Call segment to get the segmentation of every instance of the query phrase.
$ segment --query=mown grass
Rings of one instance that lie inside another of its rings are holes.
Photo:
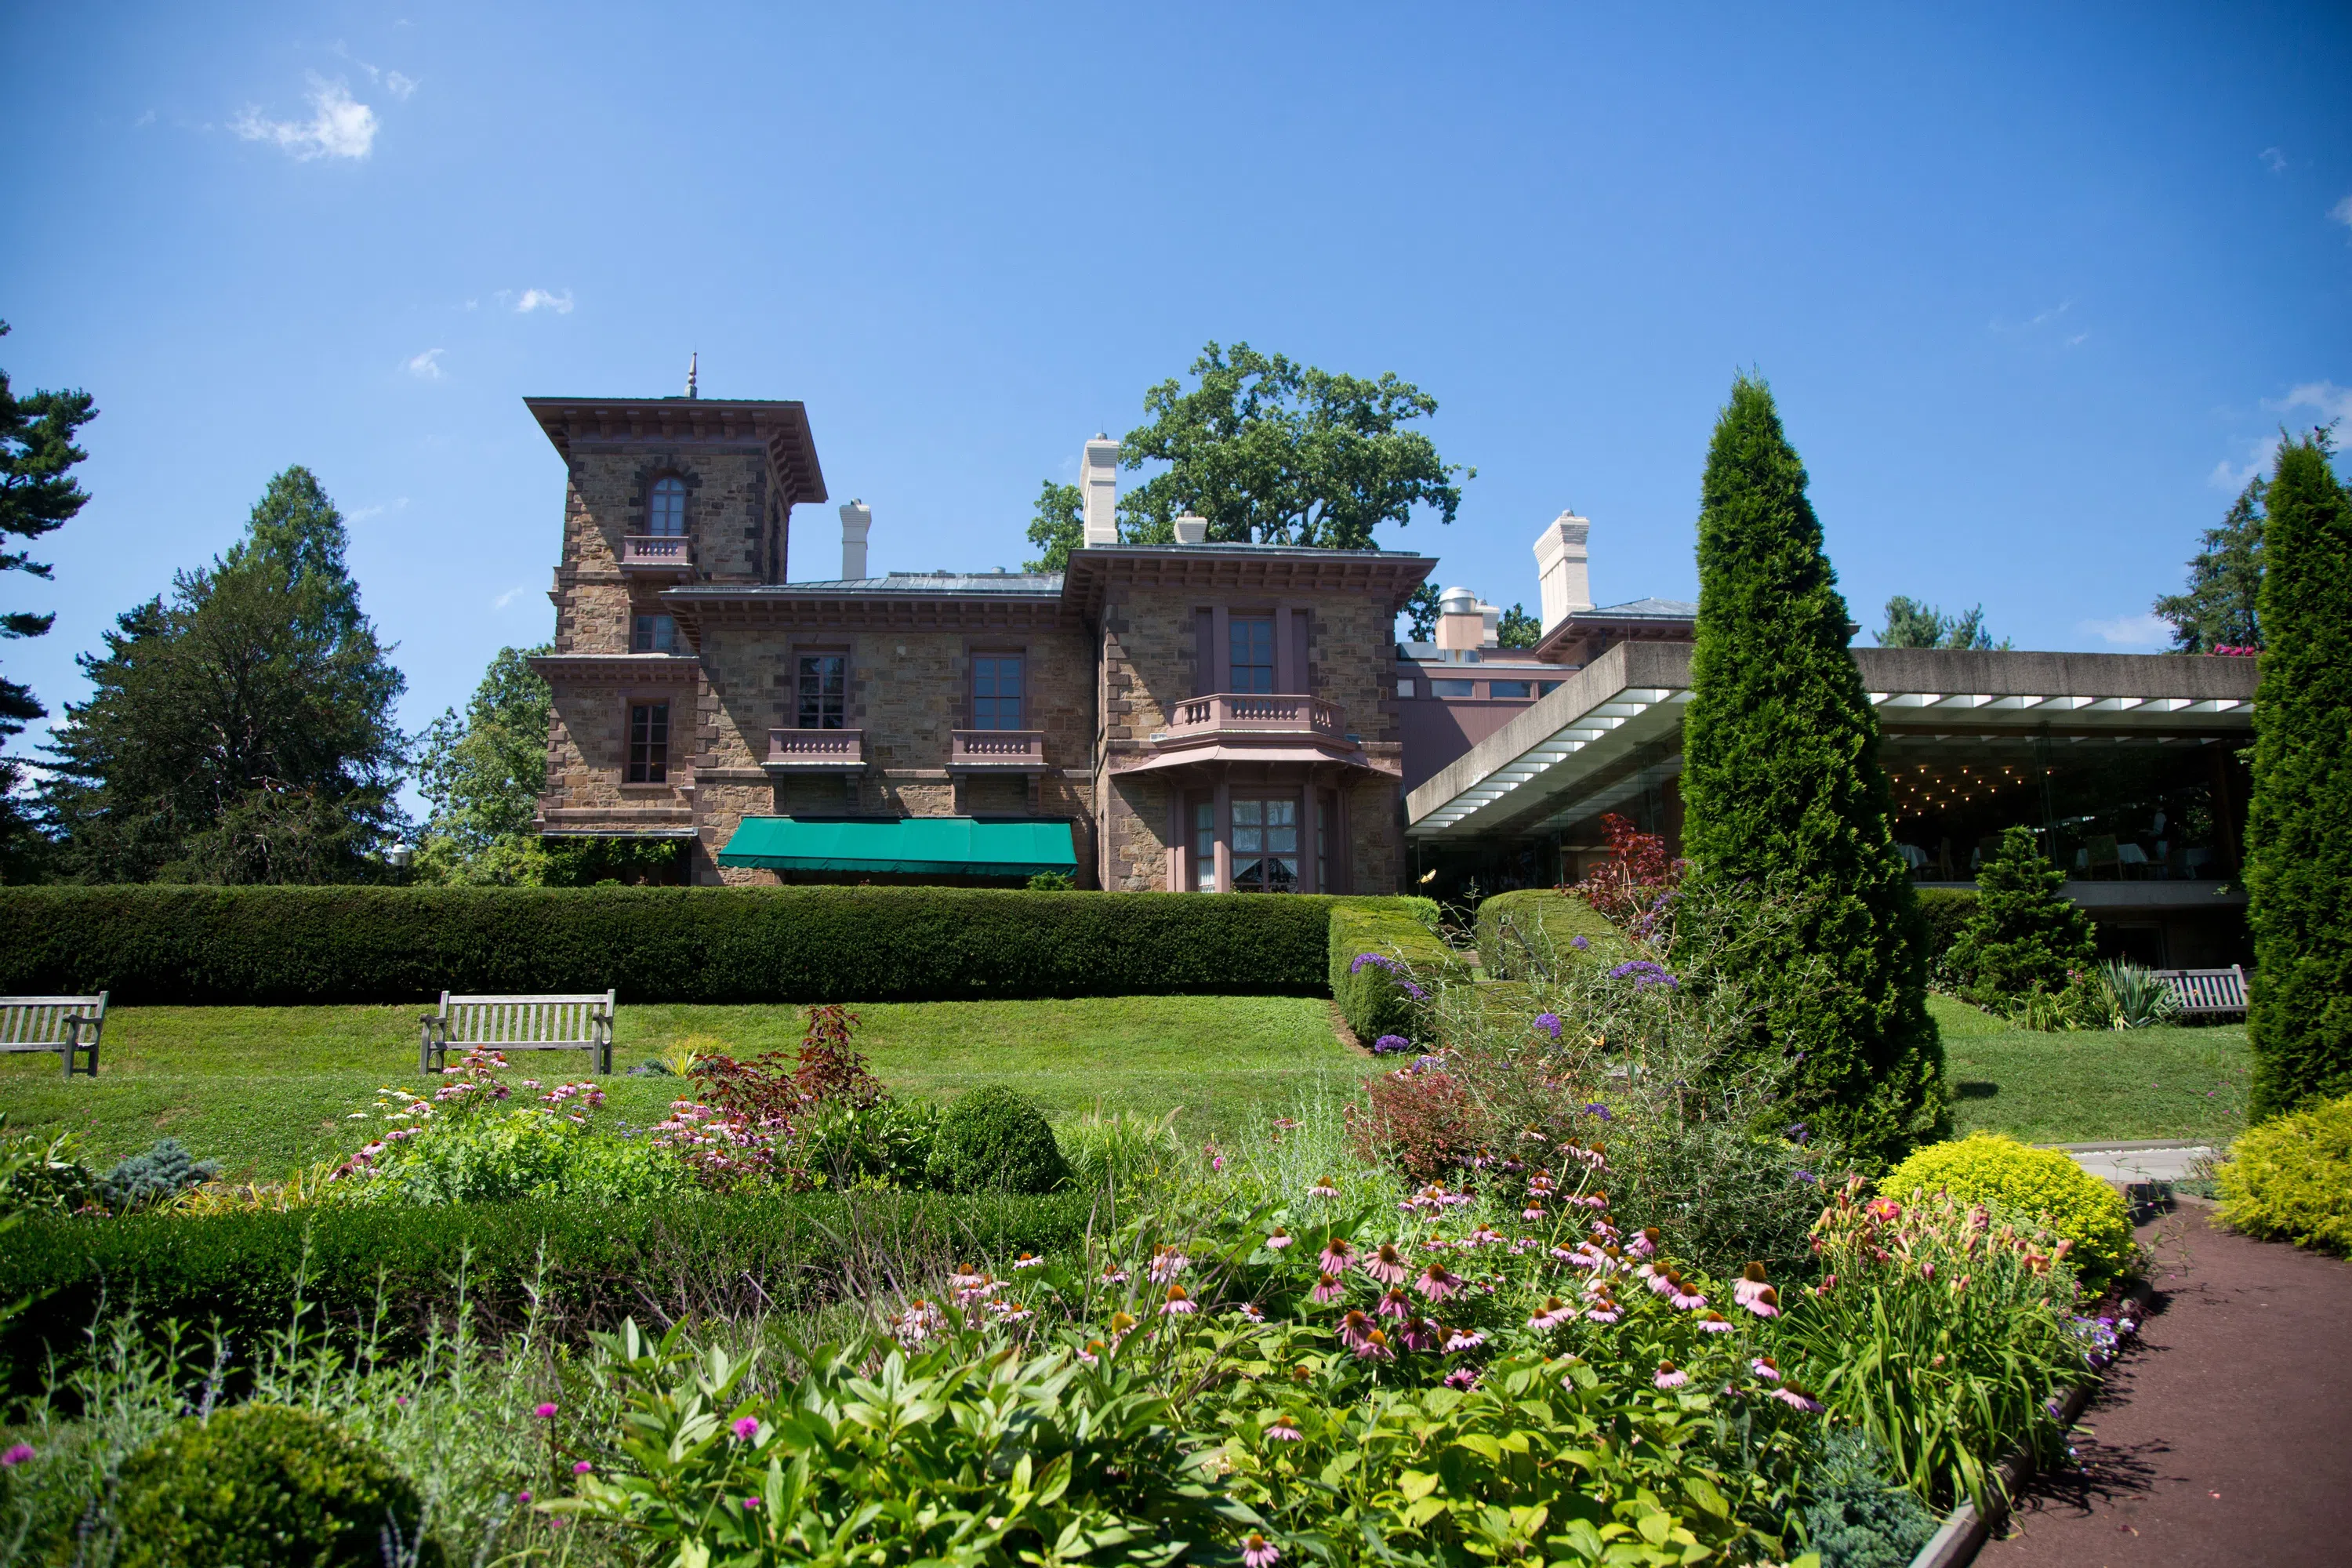
[[[232,1174],[274,1176],[358,1146],[383,1084],[416,1088],[417,1005],[308,1007],[117,1008],[108,1016],[100,1078],[63,1081],[55,1056],[0,1057],[0,1106],[11,1128],[73,1127],[94,1162],[139,1152],[167,1133]],[[983,1082],[1009,1082],[1059,1118],[1095,1109],[1180,1114],[1178,1127],[1188,1139],[1221,1138],[1248,1123],[1262,1106],[1286,1106],[1326,1079],[1336,1089],[1352,1086],[1367,1064],[1334,1037],[1328,1002],[1307,997],[1147,997],[858,1005],[857,1046],[893,1090],[950,1099]],[[619,1010],[607,1114],[636,1124],[658,1120],[683,1086],[676,1079],[627,1077],[626,1070],[695,1036],[739,1056],[798,1047],[804,1016],[797,1006],[625,1005]],[[585,1076],[585,1053],[517,1053],[517,1073],[551,1081]]]
[[[2134,1139],[2186,1140],[2225,1143],[2244,1127],[2248,1056],[2243,1026],[2231,1025],[2113,1032],[2045,1033],[2013,1028],[2005,1021],[1948,997],[1933,996],[1930,1003],[1944,1039],[1956,1133],[1998,1131],[2031,1142],[2092,1142]]]

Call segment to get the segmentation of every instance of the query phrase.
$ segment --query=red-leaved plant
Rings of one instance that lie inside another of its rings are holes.
[[[1631,820],[1612,813],[1602,816],[1611,857],[1572,889],[1600,912],[1641,942],[1652,941],[1665,922],[1690,862],[1668,855],[1664,836],[1641,832]]]

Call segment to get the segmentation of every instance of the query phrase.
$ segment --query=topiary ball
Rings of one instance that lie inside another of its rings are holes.
[[[954,1192],[1002,1191],[1017,1194],[1043,1194],[1059,1189],[1071,1174],[1046,1117],[1036,1106],[1004,1086],[985,1086],[962,1096],[940,1119],[928,1172],[933,1184]]]
[[[1916,1151],[1878,1184],[1879,1192],[1901,1200],[1915,1191],[1947,1192],[1958,1202],[2003,1206],[2027,1218],[2039,1219],[2073,1246],[2069,1257],[2087,1288],[2097,1291],[2135,1260],[2136,1253],[2128,1211],[2118,1192],[2059,1151],[2033,1149],[2004,1135],[1980,1131],[1968,1138],[1929,1145]]]
[[[130,1458],[120,1476],[124,1568],[175,1568],[196,1563],[234,1563],[247,1568],[376,1568],[386,1560],[385,1542],[394,1537],[425,1568],[437,1568],[444,1559],[432,1542],[421,1539],[423,1506],[415,1488],[378,1452],[310,1413],[283,1405],[244,1405],[178,1425]]]

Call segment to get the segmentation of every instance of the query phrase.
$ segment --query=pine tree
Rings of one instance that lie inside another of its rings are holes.
[[[2260,601],[2263,572],[2264,506],[2268,479],[2258,474],[2235,500],[2220,528],[2205,531],[2202,550],[2189,563],[2189,586],[2184,594],[2158,597],[2153,613],[2172,624],[2176,653],[2210,653],[2225,647],[2260,648],[2264,646]]]
[[[1715,430],[1703,484],[1698,547],[1700,592],[1683,771],[1685,851],[1708,879],[1790,901],[1792,916],[1762,943],[1746,976],[1765,1012],[1758,1048],[1780,1058],[1798,1111],[1867,1164],[1892,1161],[1936,1127],[1945,1110],[1942,1048],[1926,1007],[1927,931],[1891,827],[1890,789],[1877,761],[1879,725],[1848,648],[1848,610],[1823,551],[1822,531],[1805,494],[1808,479],[1763,383],[1742,374]]]
[[[2246,876],[2256,960],[2247,1023],[2253,1066],[2250,1115],[2260,1119],[2352,1092],[2352,499],[2332,473],[2326,431],[2282,447],[2268,489],[2260,614],[2267,646],[2261,661]]]
[[[2095,961],[2095,933],[2089,917],[2064,894],[2065,873],[2039,852],[2031,828],[2011,826],[1978,873],[1975,908],[1946,960],[1974,1001],[1996,1008],[2037,989],[2055,994],[2067,986],[2071,972],[2088,971]]]

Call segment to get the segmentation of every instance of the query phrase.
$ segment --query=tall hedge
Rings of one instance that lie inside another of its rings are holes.
[[[2260,616],[2265,637],[2256,702],[2252,797],[2249,813],[2246,872],[2256,964],[2249,999],[2248,1033],[2253,1061],[2250,1114],[2260,1119],[2352,1092],[2352,502],[2332,472],[2326,439],[2316,435],[2282,447],[2268,490]]]
[[[0,994],[111,993],[116,1003],[276,1004],[416,1000],[448,991],[497,994],[616,990],[629,1002],[881,1001],[1196,993],[1317,994],[1327,985],[1329,912],[1337,904],[1406,909],[1405,900],[898,888],[699,889],[223,888],[215,887],[0,888]]]
[[[1892,831],[1890,790],[1878,761],[1879,726],[1848,648],[1850,616],[1823,549],[1822,530],[1806,495],[1808,478],[1762,382],[1741,374],[1716,426],[1704,479],[1698,542],[1700,596],[1684,746],[1685,849],[1702,875],[1744,887],[1775,886],[1794,900],[1799,916],[1745,976],[1765,1006],[1757,1049],[1780,1062],[1797,1110],[1865,1163],[1892,1162],[1936,1128],[1946,1108],[1941,1045],[1926,1007],[1927,931]],[[1831,983],[1820,984],[1808,958],[1830,966]]]

